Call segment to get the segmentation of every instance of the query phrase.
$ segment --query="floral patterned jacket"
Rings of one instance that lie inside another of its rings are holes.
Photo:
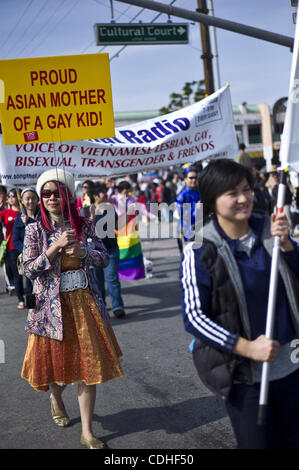
[[[51,264],[47,257],[46,252],[53,242],[57,240],[61,234],[61,228],[54,229],[52,233],[45,230],[40,220],[26,226],[23,251],[23,263],[25,276],[33,281],[33,291],[35,295],[36,305],[34,309],[29,310],[25,330],[34,334],[58,340],[63,340],[63,328],[60,297],[61,252],[60,252]],[[94,225],[87,219],[82,230],[82,241],[80,241],[80,246],[84,246],[87,250],[87,254],[85,258],[81,260],[81,265],[87,274],[88,282],[102,317],[106,325],[110,323],[110,318],[103,301],[99,290],[94,280],[90,266],[103,267],[107,266],[109,262],[109,255],[101,240],[96,236]]]

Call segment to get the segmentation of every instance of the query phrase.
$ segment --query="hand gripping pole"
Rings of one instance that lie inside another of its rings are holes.
[[[273,333],[275,315],[276,297],[277,291],[278,271],[280,251],[280,236],[274,236],[274,243],[272,255],[270,281],[268,303],[267,313],[266,330],[265,334],[267,338],[272,339]],[[258,414],[258,424],[261,425],[265,423],[267,410],[268,396],[269,382],[270,362],[264,362],[262,369],[261,383]],[[277,200],[277,207],[276,214],[283,212],[284,202],[285,202],[286,180],[286,172],[281,170],[280,177]]]

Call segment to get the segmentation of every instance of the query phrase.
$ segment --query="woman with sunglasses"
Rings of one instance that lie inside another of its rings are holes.
[[[79,216],[77,212],[74,196],[74,180],[70,173],[58,169],[46,171],[39,177],[36,188],[40,198],[41,220],[26,226],[23,255],[24,274],[33,281],[36,300],[36,307],[29,311],[26,328],[29,333],[28,345],[21,374],[37,391],[51,391],[50,397],[52,417],[57,426],[65,427],[70,423],[62,398],[62,391],[69,384],[78,382],[78,397],[82,426],[81,443],[89,448],[104,448],[105,444],[94,436],[92,428],[92,418],[96,395],[96,384],[123,376],[118,357],[121,353],[102,299],[92,275],[91,266],[99,267],[108,265],[109,256],[102,242],[96,235],[92,222]]]
[[[200,194],[198,190],[198,171],[196,167],[190,166],[184,170],[184,177],[185,187],[177,194],[176,199],[180,217],[181,227],[181,236],[177,239],[180,252],[182,252],[184,245],[194,239],[194,233],[196,221],[196,216],[198,205],[200,201]]]
[[[299,328],[298,296],[299,258],[298,244],[289,238],[289,228],[286,216],[282,213],[270,217],[252,213],[254,198],[254,182],[251,170],[229,159],[219,159],[210,162],[200,175],[199,188],[204,211],[203,242],[201,246],[195,242],[185,247],[181,267],[182,302],[185,329],[197,339],[193,343],[193,358],[201,379],[210,390],[223,398],[240,449],[299,448],[299,401],[298,397],[299,381],[299,363],[293,360],[293,339],[298,338]],[[274,334],[274,340],[265,336],[273,236],[279,236],[281,252],[279,267]],[[258,410],[262,365],[264,361],[271,362],[269,392],[266,421],[265,425],[257,425]]]
[[[20,207],[18,201],[17,192],[15,189],[11,189],[8,193],[8,208],[1,211],[0,214],[0,223],[4,224],[6,231],[5,239],[8,240],[6,261],[9,265],[12,272],[14,285],[16,294],[18,299],[18,309],[25,309],[24,301],[23,280],[21,275],[19,274],[17,266],[18,251],[15,248],[13,241],[13,229],[15,220],[20,212]]]

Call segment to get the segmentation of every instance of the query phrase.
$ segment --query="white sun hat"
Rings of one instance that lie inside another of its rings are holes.
[[[46,171],[40,175],[37,181],[36,186],[36,190],[39,196],[42,188],[47,182],[53,181],[57,181],[67,186],[69,189],[72,195],[74,195],[75,191],[75,184],[74,179],[71,173],[68,172],[61,169],[52,169]]]

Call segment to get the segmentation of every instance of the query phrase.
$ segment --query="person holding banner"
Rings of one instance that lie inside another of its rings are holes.
[[[18,201],[17,192],[15,187],[8,192],[8,203],[9,207],[5,209],[0,212],[0,223],[3,223],[6,229],[6,234],[5,236],[8,241],[7,250],[7,261],[12,272],[15,289],[16,294],[18,299],[18,304],[17,308],[21,310],[25,308],[24,302],[23,281],[22,276],[18,273],[17,262],[18,253],[13,244],[13,230],[15,219],[19,215],[20,211],[20,207]]]
[[[37,391],[51,391],[50,397],[52,418],[58,426],[65,427],[70,423],[62,398],[62,391],[69,384],[78,382],[78,397],[82,426],[81,443],[88,448],[96,449],[105,447],[104,443],[95,437],[92,430],[92,419],[96,396],[96,384],[117,378],[123,375],[119,360],[122,354],[110,323],[109,317],[92,275],[91,266],[106,266],[110,258],[101,240],[96,236],[93,223],[78,215],[74,194],[74,180],[71,174],[59,169],[45,171],[38,179],[36,189],[40,196],[41,220],[26,226],[23,253],[24,274],[33,281],[36,304],[35,308],[29,311],[25,329],[29,332],[28,344],[25,356],[21,375]]]
[[[22,253],[23,249],[23,245],[25,233],[25,228],[27,224],[35,222],[40,216],[40,210],[38,206],[39,198],[36,191],[34,187],[27,187],[22,190],[21,195],[21,201],[23,209],[23,213],[19,213],[14,222],[13,233],[13,244],[18,253],[18,257]],[[31,281],[26,277],[26,293],[28,294],[32,292],[32,285]]]
[[[287,217],[282,213],[269,216],[252,213],[254,197],[254,180],[250,169],[229,159],[219,159],[210,162],[199,177],[199,189],[204,210],[203,245],[199,246],[195,242],[185,247],[181,265],[182,310],[185,329],[196,338],[192,343],[193,359],[201,380],[211,390],[224,398],[239,449],[299,448],[299,361],[295,358],[293,341],[299,334],[298,291],[299,269],[299,248],[297,243],[290,238]],[[280,237],[281,254],[277,289],[276,314],[273,339],[268,339],[265,335],[269,283],[273,240],[274,235]],[[262,425],[257,424],[262,361],[271,361],[269,395],[266,423]]]

